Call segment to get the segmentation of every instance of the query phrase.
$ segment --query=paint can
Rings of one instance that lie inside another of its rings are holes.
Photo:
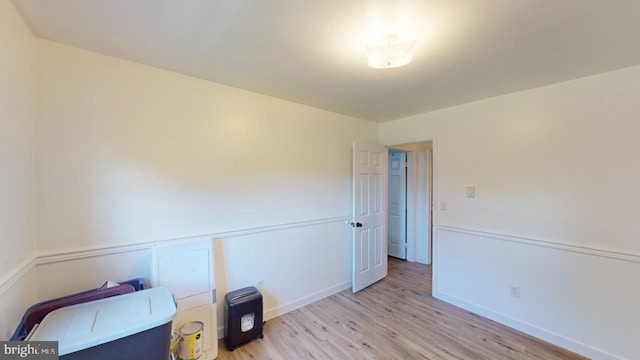
[[[184,325],[180,328],[180,334],[181,336],[179,346],[178,357],[183,360],[194,360],[199,359],[202,354],[202,339],[204,326],[203,322],[197,321],[191,322]]]

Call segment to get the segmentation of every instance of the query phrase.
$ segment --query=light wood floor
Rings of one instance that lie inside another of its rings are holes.
[[[256,339],[229,352],[221,341],[218,359],[329,359],[333,360],[370,359],[488,359],[585,359],[580,356],[507,327],[431,297],[431,267],[389,258],[389,275],[383,280],[356,294],[347,290],[266,322],[264,329],[264,340]]]

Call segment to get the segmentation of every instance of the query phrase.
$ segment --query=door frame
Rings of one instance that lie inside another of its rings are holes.
[[[435,221],[437,209],[434,205],[436,203],[434,198],[436,186],[435,166],[436,158],[436,139],[388,146],[389,150],[406,151],[408,164],[407,171],[407,214],[406,218],[407,224],[407,240],[406,259],[409,261],[417,261],[427,264],[432,264],[434,261],[434,235]],[[418,259],[417,252],[417,243],[416,224],[415,222],[418,204],[416,202],[417,189],[415,187],[415,178],[417,175],[418,150],[418,146],[426,146],[430,145],[431,156],[428,162],[427,175],[429,180],[427,192],[428,203],[424,205],[428,208],[429,224],[427,230],[427,255],[426,259]]]

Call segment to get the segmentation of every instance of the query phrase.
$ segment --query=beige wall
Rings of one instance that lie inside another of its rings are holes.
[[[539,239],[567,241],[619,250],[640,252],[640,244],[633,235],[637,230],[635,216],[640,197],[640,187],[635,185],[640,174],[640,168],[634,165],[640,160],[640,124],[637,120],[640,67],[635,67],[456,107],[383,124],[380,129],[382,143],[389,144],[437,138],[439,184],[438,199],[448,201],[449,210],[438,214],[439,224],[469,227],[480,230],[535,237]],[[478,197],[472,201],[466,200],[464,190],[467,185],[477,186]]]
[[[34,38],[8,1],[1,3],[2,58],[0,156],[5,174],[1,178],[2,246],[1,321],[3,339],[9,337],[26,307],[38,301],[93,287],[105,281],[150,276],[150,242],[203,235],[215,241],[217,293],[220,299],[229,290],[262,282],[267,317],[273,317],[350,286],[350,229],[343,223],[351,214],[351,149],[353,140],[376,142],[377,124],[126,61]]]
[[[0,4],[0,184],[0,244],[2,248],[0,252],[0,278],[2,282],[0,294],[0,320],[2,336],[7,336],[31,297],[29,284],[21,284],[13,289],[8,289],[6,285],[15,281],[14,275],[18,268],[31,260],[34,244],[33,236],[34,222],[34,191],[35,145],[34,141],[35,95],[34,40],[29,30],[9,2],[3,0]]]
[[[380,137],[383,144],[400,144],[434,139],[435,161],[435,209],[445,200],[448,210],[437,210],[434,218],[437,229],[435,260],[436,295],[594,357],[607,358],[604,354],[635,358],[640,351],[633,335],[639,331],[640,316],[636,309],[640,293],[636,287],[628,287],[640,273],[640,246],[637,223],[640,189],[637,185],[640,174],[640,126],[639,115],[640,67],[632,67],[576,80],[485,100],[381,124]],[[516,302],[509,294],[509,286],[520,286],[522,295]],[[476,198],[466,198],[465,186],[476,186]]]
[[[35,160],[34,155],[35,150],[34,139],[35,98],[34,40],[30,32],[9,2],[0,2],[0,9],[0,94],[0,157],[0,166],[3,174],[0,178],[0,237],[4,248],[0,255],[0,274],[4,274],[30,255],[32,251],[33,207],[33,181]]]
[[[43,40],[37,40],[38,88],[38,165],[37,251],[42,264],[37,266],[37,299],[45,299],[97,285],[108,278],[116,281],[149,275],[149,252],[131,245],[195,236],[215,238],[215,261],[218,302],[230,290],[262,283],[267,319],[350,286],[351,229],[344,224],[351,213],[351,150],[353,140],[376,142],[377,124],[122,60]],[[75,281],[51,287],[59,279],[73,275]]]
[[[640,66],[459,106],[378,125],[360,120],[34,38],[8,2],[0,2],[0,125],[0,161],[4,173],[0,180],[1,288],[0,322],[4,337],[9,337],[25,307],[35,299],[43,299],[86,288],[110,277],[148,276],[149,251],[134,244],[215,233],[218,298],[230,290],[264,281],[265,308],[273,316],[348,286],[350,273],[350,230],[340,221],[351,213],[351,141],[356,140],[401,144],[434,140],[435,201],[447,201],[447,210],[435,213],[434,295],[540,337],[597,358],[632,358],[640,352],[634,335],[640,332],[637,304],[640,294],[633,285],[640,275],[640,244],[637,235],[640,124],[637,120]],[[507,295],[511,285],[521,286],[521,297],[516,300]],[[465,186],[476,186],[476,199],[465,198]],[[75,250],[90,250],[78,257]]]
[[[38,250],[45,253],[99,246],[151,241],[349,215],[351,211],[351,144],[353,140],[377,140],[377,124],[126,61],[38,39],[39,89],[39,177]]]

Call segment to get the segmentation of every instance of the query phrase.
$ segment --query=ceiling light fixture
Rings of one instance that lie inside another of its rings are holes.
[[[395,68],[400,67],[410,63],[412,60],[412,56],[413,50],[416,40],[412,39],[401,41],[398,35],[394,33],[384,36],[383,41],[379,43],[366,46],[366,50],[368,57],[368,67],[378,69]]]

